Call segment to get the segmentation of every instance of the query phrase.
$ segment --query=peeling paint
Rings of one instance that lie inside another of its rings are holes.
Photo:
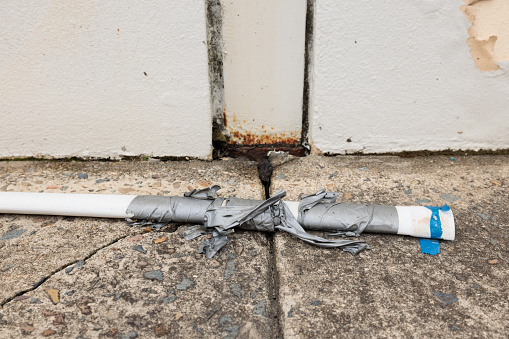
[[[500,61],[509,61],[509,26],[508,22],[509,14],[509,2],[505,0],[464,0],[465,4],[460,8],[471,23],[468,33],[470,36],[467,40],[472,56],[477,68],[482,71],[494,71],[500,69],[496,63]]]

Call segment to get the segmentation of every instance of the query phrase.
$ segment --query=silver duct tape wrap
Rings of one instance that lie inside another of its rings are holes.
[[[367,205],[338,203],[328,203],[318,205],[304,213],[300,214],[298,221],[305,228],[314,230],[331,231],[338,231],[353,232],[357,236],[364,231],[370,231],[376,233],[389,233],[396,234],[398,230],[398,215],[396,207],[390,206]]]
[[[184,237],[189,240],[207,233],[212,233],[212,238],[202,242],[198,253],[205,253],[208,258],[212,257],[227,241],[226,235],[232,232],[234,228],[262,231],[273,231],[277,229],[291,234],[311,244],[322,247],[338,247],[353,254],[369,248],[364,242],[354,240],[334,239],[326,239],[307,233],[288,208],[281,200],[287,193],[281,190],[265,201],[233,198],[214,198],[219,186],[214,186],[201,190],[196,190],[186,193],[184,197],[138,196],[131,202],[126,213],[133,214],[133,219],[150,220],[155,220],[159,222],[175,222],[200,224],[204,226],[193,226],[184,233]],[[299,209],[299,218],[305,221],[318,226],[309,228],[333,230],[344,232],[348,235],[358,235],[368,226],[372,223],[377,214],[371,213],[364,222],[358,222],[354,225],[350,224],[348,220],[343,222],[331,222],[335,214],[345,209],[339,208],[340,204],[334,204],[328,208],[324,202],[335,202],[335,195],[320,191],[315,194],[304,197]],[[331,216],[324,219],[327,215]]]
[[[211,200],[199,199],[187,197],[141,196],[137,196],[128,207],[127,213],[133,214],[132,219],[145,220],[154,220],[158,222],[171,222],[182,223],[205,224],[209,227],[221,227],[222,225],[229,224],[240,215],[250,215],[251,210],[262,202],[257,200],[229,198],[226,202],[224,198],[218,198]],[[237,227],[248,230],[265,231],[273,232],[274,228],[273,217],[270,209],[265,206],[263,211],[252,218],[244,218],[240,224],[231,227]]]
[[[367,231],[378,233],[382,233],[397,234],[399,226],[399,221],[397,209],[393,206],[386,206],[362,204],[352,204],[335,202],[338,193],[328,192],[321,190],[314,194],[303,197],[299,206],[299,212],[298,221],[304,228],[308,229],[326,231],[334,231],[340,234],[351,236],[359,236],[362,232]]]
[[[133,219],[146,220],[155,220],[159,222],[172,222],[183,223],[204,224],[205,220],[205,214],[208,209],[221,205],[224,199],[218,198],[213,200],[197,199],[186,197],[182,197],[174,196],[170,197],[158,196],[137,196],[128,207],[127,213],[133,214]]]

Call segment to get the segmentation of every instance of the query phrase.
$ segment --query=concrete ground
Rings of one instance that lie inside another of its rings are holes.
[[[450,205],[456,218],[456,241],[441,242],[442,252],[435,256],[420,253],[419,239],[403,236],[364,234],[359,237],[373,248],[354,256],[340,250],[313,247],[286,234],[268,234],[238,231],[229,236],[230,241],[212,260],[195,253],[202,239],[186,241],[181,236],[187,225],[169,225],[158,232],[145,227],[128,226],[123,220],[49,216],[0,215],[0,337],[148,338],[153,337],[289,338],[322,337],[353,338],[378,337],[482,337],[505,338],[509,324],[509,238],[509,156],[474,156],[404,158],[380,156],[346,156],[330,157],[308,156],[275,167],[270,190],[286,189],[289,200],[297,200],[300,194],[312,193],[321,188],[339,192],[341,201],[394,205]],[[173,162],[150,161],[114,162],[0,162],[0,191],[178,195],[195,188],[219,184],[223,196],[263,199],[263,192],[254,163],[244,160],[224,159],[210,162],[191,161]]]

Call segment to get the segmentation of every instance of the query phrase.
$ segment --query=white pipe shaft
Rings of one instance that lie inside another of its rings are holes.
[[[398,213],[399,223],[398,234],[403,235],[408,235],[423,238],[431,238],[431,232],[430,225],[433,212],[430,209],[423,206],[396,206]],[[449,240],[454,240],[455,236],[455,224],[452,210],[446,210],[448,211],[440,210],[439,212],[439,216],[442,232],[440,239]]]
[[[134,215],[126,213],[129,206],[136,196],[130,195],[86,194],[40,193],[12,192],[0,192],[0,213],[23,214],[55,215],[118,218],[130,218]],[[397,234],[426,238],[430,238],[430,223],[432,216],[432,211],[426,207],[418,206],[397,206],[399,223]],[[439,211],[442,230],[441,239],[454,240],[455,232],[454,216],[451,210],[445,211]],[[298,212],[299,202],[284,201],[296,219],[298,218]]]
[[[8,192],[0,192],[0,213],[27,214],[52,215],[78,216],[91,217],[124,218],[133,217],[126,213],[128,206],[136,196],[128,195],[85,194],[44,193]]]

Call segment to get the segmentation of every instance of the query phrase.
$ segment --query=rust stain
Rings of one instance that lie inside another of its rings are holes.
[[[223,112],[224,127],[228,127],[229,137],[228,144],[233,145],[242,146],[265,145],[277,145],[294,146],[300,144],[301,133],[299,129],[291,132],[272,133],[268,134],[266,129],[266,125],[262,125],[258,128],[251,130],[246,129],[237,117],[235,113],[231,114],[232,122],[228,125],[227,119],[226,108]],[[243,120],[244,124],[247,120]],[[273,126],[270,130],[274,130]]]
[[[231,130],[229,144],[250,145],[295,145],[299,144],[300,140],[300,136],[295,132],[293,132],[288,135],[284,132],[279,134],[261,134],[261,135],[246,131]]]
[[[223,111],[223,123],[224,127],[227,127],[228,126],[228,122],[226,114],[226,107]]]

